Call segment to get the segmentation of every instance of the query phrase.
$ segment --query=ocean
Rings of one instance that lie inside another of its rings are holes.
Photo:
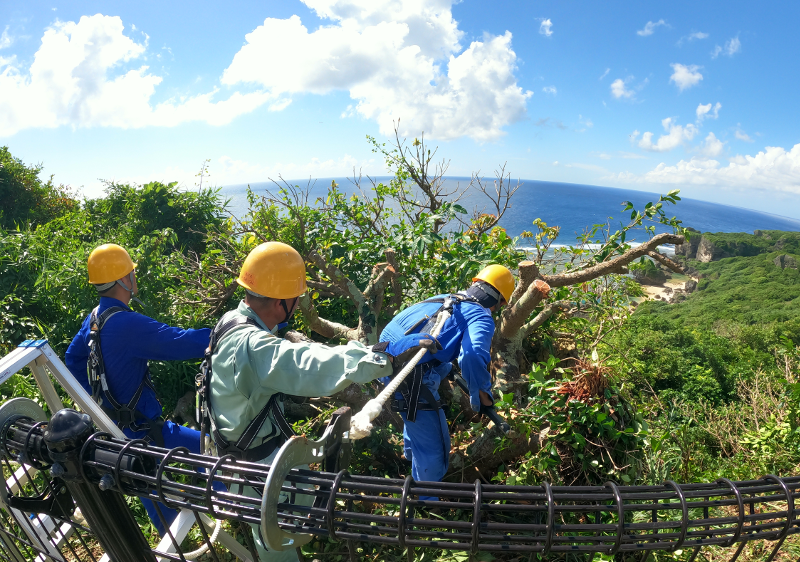
[[[596,224],[610,222],[613,231],[619,228],[620,223],[627,224],[631,212],[623,213],[623,201],[630,201],[640,210],[649,201],[658,201],[659,194],[632,190],[553,182],[521,180],[522,185],[511,199],[511,207],[507,210],[500,223],[511,236],[518,236],[521,232],[533,230],[532,221],[538,217],[549,225],[562,227],[558,243],[571,245],[586,228]],[[683,199],[676,205],[665,204],[664,210],[669,217],[676,216],[687,226],[703,232],[751,232],[758,230],[800,231],[800,220],[736,207],[690,199]],[[332,180],[336,181],[343,192],[352,193],[357,191],[351,181],[345,178],[316,179],[310,186],[308,180],[289,182],[305,188],[310,187],[310,202],[324,195]],[[242,217],[247,212],[246,185],[230,185],[222,188],[222,195],[230,199],[228,211],[235,216]],[[458,202],[471,212],[475,208],[484,208],[488,202],[481,193],[472,191]],[[469,184],[469,178],[452,177],[446,180],[445,189],[463,188]],[[256,194],[269,190],[277,192],[275,183],[254,183],[250,186]],[[657,232],[669,231],[664,226],[656,225]],[[637,238],[647,239],[642,232]],[[487,207],[486,212],[494,211],[491,207]],[[375,179],[389,181],[385,177]]]

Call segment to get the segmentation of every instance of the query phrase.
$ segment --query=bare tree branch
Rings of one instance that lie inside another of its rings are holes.
[[[619,272],[622,267],[638,258],[643,256],[660,245],[665,244],[680,244],[684,242],[684,236],[666,233],[662,233],[655,236],[648,241],[635,248],[629,250],[620,256],[602,263],[579,271],[564,273],[551,276],[541,275],[542,279],[551,287],[559,287],[586,282],[611,273]]]
[[[338,323],[326,320],[320,317],[309,296],[306,294],[299,299],[299,306],[310,328],[324,337],[331,339],[334,338],[344,338],[349,340],[353,340],[357,339],[357,329],[353,329]]]
[[[364,295],[352,281],[337,267],[321,256],[316,251],[312,250],[307,253],[308,259],[319,269],[326,274],[337,287],[349,298],[350,298],[359,309],[366,305],[366,300]]]
[[[526,336],[530,335],[535,330],[545,323],[557,310],[569,310],[574,304],[567,301],[557,301],[552,303],[548,303],[540,313],[531,320],[523,325],[520,331]]]
[[[653,250],[648,252],[647,255],[664,265],[673,271],[680,274],[685,274],[685,272],[681,265],[664,255],[659,252]]]
[[[313,280],[307,280],[307,285],[321,294],[327,297],[343,297],[347,298],[349,295],[347,294],[338,286],[328,282]]]
[[[510,174],[505,174],[506,162],[495,171],[495,179],[490,187],[481,176],[479,171],[473,174],[467,189],[474,187],[486,197],[493,208],[493,213],[487,211],[485,207],[480,209],[476,206],[473,211],[471,221],[467,222],[462,219],[458,219],[461,223],[479,236],[489,231],[499,223],[505,213],[511,206],[510,202],[511,198],[522,185],[519,181],[512,187]]]

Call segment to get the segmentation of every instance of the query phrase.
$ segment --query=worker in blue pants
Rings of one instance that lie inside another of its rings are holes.
[[[489,370],[491,343],[495,328],[492,312],[497,311],[509,301],[515,285],[512,273],[504,266],[490,265],[473,278],[473,284],[464,292],[454,295],[439,295],[409,307],[397,315],[380,334],[380,341],[394,342],[405,335],[431,330],[447,296],[452,298],[453,306],[450,318],[445,322],[437,338],[443,349],[434,356],[426,355],[395,394],[392,403],[393,409],[401,414],[404,422],[404,449],[406,458],[412,462],[412,477],[417,481],[440,481],[447,471],[450,451],[450,434],[438,392],[439,385],[453,368],[452,361],[457,359],[463,376],[468,385],[472,410],[479,412],[482,406],[493,405],[491,389],[492,382]],[[436,497],[420,497],[424,500],[436,500]],[[388,383],[388,376],[381,381]]]
[[[168,448],[185,447],[193,453],[200,453],[200,435],[198,431],[167,421],[161,421],[162,409],[151,380],[147,360],[183,360],[203,357],[210,338],[210,329],[183,329],[169,326],[131,310],[128,305],[138,291],[135,274],[135,266],[126,250],[115,244],[106,244],[94,249],[88,260],[89,283],[94,285],[100,296],[99,304],[85,320],[66,352],[65,363],[75,378],[129,438],[147,439],[152,445]],[[158,532],[163,536],[165,529],[152,501],[141,498],[146,510]],[[177,512],[160,504],[160,509],[168,526],[176,518]]]

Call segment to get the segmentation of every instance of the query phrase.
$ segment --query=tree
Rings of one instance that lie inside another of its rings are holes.
[[[18,225],[24,226],[29,223],[36,225],[43,224],[78,207],[78,203],[69,188],[62,185],[54,185],[52,175],[45,183],[40,179],[41,165],[28,166],[9,152],[8,147],[0,147],[0,228],[11,229]]]
[[[518,271],[518,284],[507,307],[497,318],[491,365],[501,394],[516,397],[507,404],[526,409],[529,405],[527,369],[535,360],[528,356],[532,342],[557,321],[573,322],[583,348],[575,352],[578,357],[593,353],[599,342],[627,316],[630,281],[621,276],[630,262],[647,255],[666,260],[655,250],[662,244],[681,244],[684,240],[679,220],[665,216],[664,205],[678,202],[677,190],[638,210],[626,202],[631,219],[616,230],[606,223],[588,228],[577,244],[553,251],[551,247],[560,231],[538,219],[533,223],[538,232],[523,234],[534,243],[534,254],[528,257],[497,223],[510,204],[514,191],[503,166],[496,174],[495,189],[489,189],[477,174],[464,190],[448,189],[443,180],[446,162],[430,168],[435,153],[416,138],[410,148],[398,135],[390,148],[369,139],[396,173],[388,184],[354,174],[348,192],[334,181],[323,196],[313,199],[314,184],[298,187],[279,178],[274,189],[261,196],[249,191],[250,214],[226,231],[216,231],[207,242],[212,251],[192,259],[188,303],[204,305],[209,314],[218,314],[237,291],[235,275],[248,251],[263,241],[278,240],[294,246],[307,262],[309,292],[299,302],[304,317],[295,321],[299,328],[324,340],[376,343],[381,330],[402,307],[436,294],[466,289],[474,275],[488,263],[500,263]],[[487,196],[492,214],[477,208],[471,215],[455,201],[471,188]],[[473,449],[494,451],[497,433],[487,432],[473,440]],[[505,450],[513,456],[531,448],[530,438],[518,439]],[[356,407],[368,399],[354,390],[344,398]],[[634,247],[629,238],[635,232],[645,233],[648,240]],[[668,226],[674,232],[657,234],[653,222]],[[496,465],[504,455],[493,455]]]

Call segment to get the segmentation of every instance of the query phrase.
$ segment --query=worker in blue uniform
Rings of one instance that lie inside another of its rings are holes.
[[[168,448],[183,447],[194,453],[200,453],[200,435],[198,431],[168,421],[161,421],[162,409],[151,380],[147,360],[183,360],[203,357],[210,338],[210,329],[184,329],[172,327],[131,310],[128,305],[138,291],[134,264],[126,250],[115,244],[105,244],[95,249],[88,258],[89,283],[94,285],[100,295],[99,304],[85,320],[66,352],[65,363],[75,378],[123,431],[127,437],[145,439],[154,445]],[[157,530],[163,537],[165,529],[152,501],[142,498],[143,503]],[[167,525],[171,524],[178,512],[159,504]]]
[[[412,477],[417,481],[440,481],[445,474],[449,463],[450,435],[438,392],[441,381],[448,376],[456,359],[469,389],[470,405],[478,413],[482,406],[494,405],[491,391],[492,381],[489,369],[491,344],[495,326],[492,315],[509,301],[514,289],[514,278],[509,269],[499,265],[490,265],[473,278],[473,284],[465,291],[453,296],[454,303],[451,315],[444,324],[437,338],[442,347],[433,360],[418,366],[394,396],[393,408],[401,414],[404,422],[404,450],[406,458],[412,462]],[[447,295],[439,295],[407,308],[396,316],[381,333],[380,340],[392,342],[406,335],[430,329],[433,323],[431,319],[439,312]],[[430,496],[419,499],[436,500]]]

